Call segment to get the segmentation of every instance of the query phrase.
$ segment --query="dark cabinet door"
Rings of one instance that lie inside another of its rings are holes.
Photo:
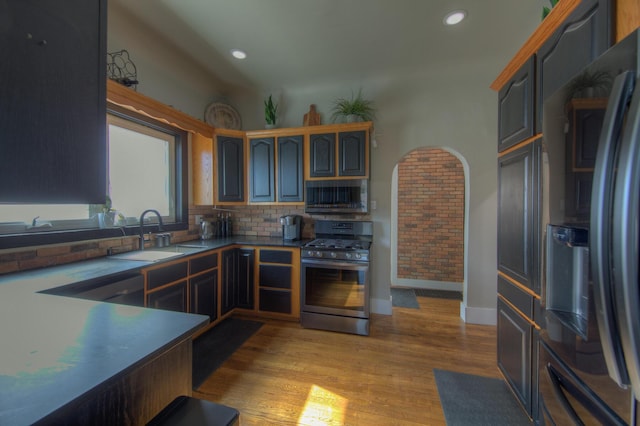
[[[221,305],[221,316],[232,310],[236,306],[237,294],[237,278],[238,256],[238,249],[229,249],[222,252],[222,260]]]
[[[242,138],[223,136],[217,136],[218,172],[218,200],[222,202],[240,202],[244,201],[244,143]]]
[[[539,231],[540,163],[541,139],[500,157],[498,163],[498,269],[518,282],[528,287],[539,294],[540,290],[539,269]]]
[[[534,135],[534,124],[535,74],[534,72],[535,62],[532,56],[516,73],[510,81],[500,90],[499,97],[499,117],[498,140],[498,151],[501,152],[510,147]]]
[[[497,363],[512,390],[529,414],[532,415],[532,340],[533,326],[506,303],[498,297],[497,340]]]
[[[292,309],[291,292],[289,291],[274,289],[269,289],[261,288],[259,294],[259,308],[261,311],[288,314],[292,314]]]
[[[363,131],[354,131],[352,132],[343,132],[339,133],[339,157],[340,163],[338,172],[339,176],[365,176],[366,172],[366,133]]]
[[[275,202],[274,149],[274,138],[263,138],[259,139],[250,139],[250,151],[249,156],[250,166],[250,201],[255,202]]]
[[[147,290],[151,290],[158,287],[186,278],[188,273],[188,264],[187,260],[182,262],[176,263],[151,270],[147,274]]]
[[[333,132],[326,134],[314,134],[310,135],[310,177],[331,177],[335,176],[335,154],[336,136]]]
[[[195,278],[191,278],[189,282],[190,290],[190,312],[209,316],[211,321],[217,320],[217,290],[218,276],[217,269],[206,273]]]
[[[237,293],[237,307],[241,308],[250,309],[254,309],[254,271],[255,251],[252,249],[239,249],[238,254]]]
[[[303,186],[303,136],[292,136],[290,137],[278,137],[278,202],[302,202],[304,199]]]
[[[583,68],[594,60],[612,45],[613,37],[613,26],[612,1],[606,0],[583,0],[565,21],[547,41],[542,45],[537,54],[537,115],[538,129],[542,129],[542,108],[544,100],[567,82]]]
[[[183,312],[187,312],[187,281],[186,280],[176,284],[148,294],[147,297],[147,307],[168,310]]]
[[[106,187],[106,0],[71,0],[60,2],[41,0],[20,0],[0,3],[0,51],[2,55],[0,62],[0,202],[79,203],[104,203]]]

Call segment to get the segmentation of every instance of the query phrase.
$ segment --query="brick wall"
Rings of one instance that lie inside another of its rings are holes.
[[[464,242],[464,171],[461,163],[455,156],[442,149],[422,148],[407,154],[398,165],[398,278],[452,282],[463,282]]]

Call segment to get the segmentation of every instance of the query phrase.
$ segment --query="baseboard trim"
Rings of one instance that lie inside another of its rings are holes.
[[[392,315],[392,304],[391,300],[379,299],[374,299],[373,297],[370,301],[370,307],[371,313],[386,315]]]
[[[466,323],[484,325],[491,325],[495,326],[497,323],[497,308],[481,308],[467,307],[463,300],[460,304],[460,315],[464,322]]]

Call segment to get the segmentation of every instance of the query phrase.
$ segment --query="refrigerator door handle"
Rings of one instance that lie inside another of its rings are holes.
[[[557,401],[560,403],[565,412],[571,419],[575,425],[580,425],[584,426],[585,424],[571,404],[566,394],[571,396],[575,402],[582,407],[581,412],[587,411],[603,425],[627,426],[624,420],[612,412],[608,412],[602,408],[601,403],[594,401],[590,391],[586,389],[581,389],[579,384],[566,377],[551,364],[546,364],[546,372],[550,380],[552,389]]]
[[[633,92],[634,73],[629,71],[620,74],[615,78],[604,119],[603,127],[600,137],[594,170],[591,201],[590,230],[589,244],[594,290],[594,298],[597,322],[605,360],[610,377],[619,385],[623,387],[630,384],[619,337],[611,272],[613,268],[613,260],[610,253],[611,241],[610,242],[613,189],[613,172],[615,168],[616,150],[623,125],[626,107]]]
[[[638,268],[639,254],[640,174],[640,98],[640,77],[636,84],[636,90],[632,97],[622,138],[615,183],[612,245],[614,288],[623,351],[632,387],[635,395],[640,395],[640,294]]]

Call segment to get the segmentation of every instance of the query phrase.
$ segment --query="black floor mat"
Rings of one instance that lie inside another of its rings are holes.
[[[421,289],[414,289],[415,294],[416,296],[425,297],[440,298],[447,299],[462,300],[462,292],[457,291],[443,290]]]

